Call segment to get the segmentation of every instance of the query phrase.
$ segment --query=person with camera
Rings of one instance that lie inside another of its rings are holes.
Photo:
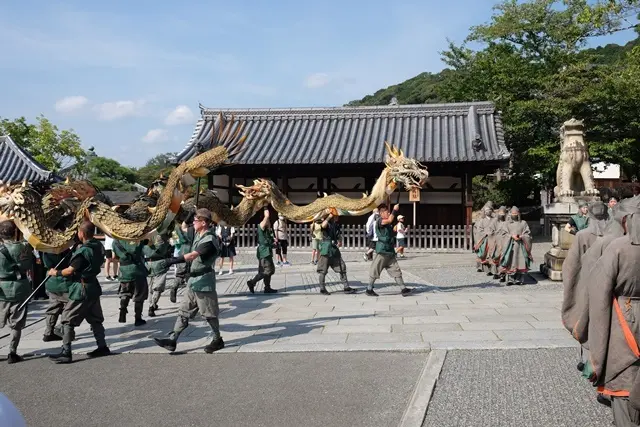
[[[227,225],[218,225],[216,232],[216,234],[220,240],[222,245],[222,251],[220,257],[220,267],[219,274],[222,275],[223,273],[224,259],[229,258],[230,263],[230,267],[228,273],[229,275],[233,274],[234,262],[234,257],[236,256],[235,239],[235,228]]]

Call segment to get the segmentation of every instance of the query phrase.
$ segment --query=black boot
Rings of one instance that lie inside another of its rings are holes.
[[[170,339],[164,339],[154,338],[155,343],[159,346],[168,350],[172,352],[176,350],[176,346],[177,344],[176,340]]]
[[[126,323],[126,315],[128,312],[127,308],[128,304],[128,300],[124,299],[120,299],[120,310],[118,322],[121,323]]]
[[[110,350],[108,347],[104,346],[105,347],[99,347],[96,349],[86,354],[90,358],[95,358],[100,357],[107,356],[111,354]]]
[[[279,290],[274,289],[269,286],[265,286],[264,291],[265,294],[277,293],[278,291]]]
[[[155,317],[155,307],[152,305],[151,305],[148,310],[148,316],[151,317]]]
[[[63,338],[59,336],[52,332],[51,334],[45,334],[43,337],[43,341],[46,342],[57,341],[61,341],[62,339]]]
[[[8,354],[7,363],[10,364],[17,363],[23,361],[24,359],[16,353],[14,352]]]
[[[255,284],[252,280],[248,280],[247,283],[247,285],[249,289],[252,294],[255,293]]]
[[[204,351],[209,354],[222,349],[224,348],[224,342],[222,338],[220,336],[220,338],[213,340],[209,345],[205,346]]]
[[[135,316],[135,320],[134,325],[137,326],[142,326],[146,324],[147,323],[142,317],[143,306],[143,302],[137,302],[134,304]]]
[[[326,290],[328,289],[324,288],[320,290],[320,293],[324,295],[332,295]]]
[[[50,360],[51,360],[57,364],[65,364],[72,363],[72,357],[71,350],[69,349],[65,349],[64,346],[61,350],[61,352],[57,354],[49,355]]]
[[[174,288],[170,290],[170,296],[169,294],[170,302],[175,303],[177,302],[177,288]]]

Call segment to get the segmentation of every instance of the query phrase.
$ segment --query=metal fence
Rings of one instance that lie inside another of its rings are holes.
[[[408,246],[413,250],[422,250],[430,252],[462,252],[471,250],[472,246],[471,239],[471,226],[459,225],[419,225],[417,226],[410,226],[407,234]],[[342,225],[343,237],[342,247],[346,249],[366,249],[366,232],[365,225]],[[288,224],[289,248],[310,248],[312,239],[309,224]],[[257,224],[252,224],[236,229],[237,247],[242,248],[249,248],[257,246]]]

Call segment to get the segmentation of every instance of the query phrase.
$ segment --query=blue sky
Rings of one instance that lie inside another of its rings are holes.
[[[211,108],[338,106],[426,71],[438,72],[443,66],[438,52],[447,47],[447,38],[460,43],[466,36],[470,26],[488,21],[494,0],[398,1],[394,4],[383,0],[301,1],[285,0],[187,1],[129,0],[56,2],[23,0],[0,3],[0,43],[3,47],[0,63],[0,116],[11,118],[26,116],[31,122],[41,113],[63,129],[72,128],[79,134],[85,147],[95,146],[97,154],[113,158],[128,166],[140,166],[155,154],[181,150],[190,137],[199,114],[198,103]],[[611,37],[611,42],[624,42],[633,36],[629,32]]]

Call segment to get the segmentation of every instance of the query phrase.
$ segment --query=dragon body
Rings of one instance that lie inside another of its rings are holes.
[[[0,192],[0,219],[13,220],[25,238],[36,250],[53,253],[60,253],[72,245],[78,227],[84,219],[88,219],[105,234],[115,239],[135,241],[143,240],[151,236],[159,229],[163,229],[173,221],[180,208],[187,190],[194,183],[196,178],[207,175],[211,170],[221,166],[232,156],[237,154],[246,137],[237,138],[243,127],[242,125],[231,135],[232,118],[228,124],[222,123],[218,134],[221,144],[212,148],[181,164],[172,171],[168,178],[155,207],[148,207],[150,215],[142,221],[132,220],[115,211],[113,207],[88,194],[77,194],[78,199],[85,197],[76,209],[71,224],[63,231],[53,228],[47,221],[43,207],[43,197],[31,186],[25,182],[15,185],[1,184]],[[49,209],[55,205],[48,202]]]
[[[344,216],[359,216],[367,214],[385,201],[387,196],[391,194],[401,185],[408,190],[415,187],[421,187],[428,178],[427,169],[416,160],[405,157],[401,151],[386,144],[388,151],[386,161],[386,166],[377,180],[370,194],[365,194],[359,199],[350,198],[339,194],[326,195],[313,201],[309,204],[301,206],[293,204],[272,181],[265,179],[254,180],[254,187],[246,187],[238,185],[245,193],[250,192],[257,186],[262,188],[262,193],[269,193],[269,202],[277,212],[292,222],[301,223],[307,223],[325,217],[329,214]]]

